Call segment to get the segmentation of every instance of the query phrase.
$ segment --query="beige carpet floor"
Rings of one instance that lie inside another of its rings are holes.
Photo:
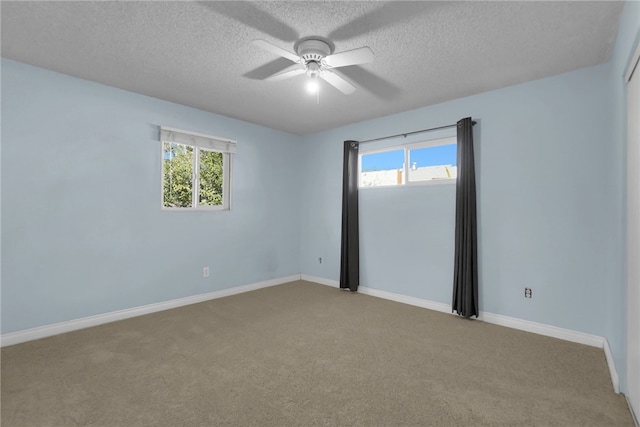
[[[464,426],[633,426],[624,397],[613,392],[603,350],[358,294],[300,281],[193,305],[3,348],[1,355],[1,426],[199,426],[222,425],[296,426],[325,425],[398,426],[405,425]]]

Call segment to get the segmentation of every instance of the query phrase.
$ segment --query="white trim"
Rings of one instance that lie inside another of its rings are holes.
[[[607,364],[609,368],[612,383],[615,393],[620,393],[619,384],[619,379],[616,368],[615,369],[615,364],[609,343],[607,339],[603,337],[603,347]]]
[[[222,142],[227,144],[226,146],[214,149],[218,151],[235,153],[235,147],[238,141],[233,139],[215,136],[202,133],[185,130],[163,126],[159,126],[161,142],[166,140],[179,143],[184,145],[188,145],[206,147],[210,145],[199,139],[209,140],[214,146],[216,142]],[[185,140],[174,141],[172,135],[189,139]],[[195,137],[198,139],[190,139],[190,137]],[[205,143],[205,145],[201,145],[197,143]]]
[[[339,288],[339,282],[334,280],[324,278],[310,275],[302,274],[300,276],[300,280],[308,281],[311,282],[328,286],[333,287]]]
[[[457,136],[455,133],[453,136],[443,137],[430,140],[425,140],[417,142],[407,143],[403,146],[409,150],[423,148],[440,146],[447,145],[457,145]]]
[[[395,151],[399,151],[403,150],[404,146],[405,145],[399,144],[398,145],[394,145],[386,147],[379,148],[363,149],[358,152],[359,158],[363,155],[367,155],[376,154],[384,152]]]
[[[359,286],[358,291],[363,294],[398,302],[429,309],[440,312],[451,314],[451,306],[447,304],[437,302],[390,292],[361,286]]]
[[[404,138],[402,143],[376,148],[369,148],[359,149],[359,154],[374,154],[383,152],[399,150],[404,148],[409,149],[413,149],[446,145],[457,144],[457,139],[455,131],[452,136],[444,136],[432,139],[423,139],[413,142],[407,142]]]
[[[193,135],[202,137],[215,139],[221,141],[228,142],[237,143],[237,140],[223,137],[220,137],[212,135],[186,130],[170,127],[160,125],[159,128],[170,132],[175,132]]]
[[[627,67],[625,74],[625,81],[624,79],[625,84],[629,82],[634,72],[640,70],[638,67],[640,64],[640,42],[638,42],[635,50],[630,62]]]
[[[627,405],[631,413],[632,417],[633,420],[636,427],[640,427],[640,423],[639,420],[634,411],[628,396],[629,395],[623,394],[625,398]]]
[[[609,344],[606,338],[585,333],[530,321],[481,311],[477,320],[528,332],[604,349],[605,355],[611,378],[614,391],[619,394],[619,379]],[[443,303],[371,288],[359,285],[358,292],[367,295],[403,303],[453,315],[450,305]],[[338,281],[302,274],[300,279],[335,287],[339,287]]]
[[[483,321],[489,323],[525,331],[587,345],[595,347],[603,348],[604,338],[597,336],[562,328],[506,316],[485,312],[480,312],[477,320]],[[378,297],[415,306],[421,307],[445,313],[452,314],[451,305],[410,296],[360,286],[358,291],[364,294]]]
[[[485,312],[481,312],[478,319],[486,322],[542,335],[591,346],[596,347],[603,348],[604,344],[604,338],[602,337],[589,334],[530,321]]]
[[[220,290],[171,300],[102,314],[57,323],[9,333],[0,335],[0,346],[7,346],[69,332],[90,327],[170,309],[242,293],[299,280],[301,275],[293,275]]]

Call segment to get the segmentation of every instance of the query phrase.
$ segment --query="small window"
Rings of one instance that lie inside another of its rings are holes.
[[[231,161],[236,145],[235,141],[185,131],[162,127],[159,132],[162,143],[162,209],[171,209],[230,210],[231,185]]]
[[[364,150],[360,152],[359,161],[360,168],[359,187],[373,187],[424,184],[437,182],[454,183],[457,177],[457,146],[455,137],[446,138],[369,151]]]

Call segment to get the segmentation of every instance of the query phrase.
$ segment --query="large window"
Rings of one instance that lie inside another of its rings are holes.
[[[361,150],[359,157],[359,187],[369,187],[392,186],[434,183],[454,183],[457,177],[457,146],[455,137],[451,137],[434,140],[396,146],[382,149],[368,150]]]
[[[229,210],[231,194],[231,161],[236,145],[235,141],[171,128],[161,127],[160,134],[162,145],[162,209],[171,209]]]

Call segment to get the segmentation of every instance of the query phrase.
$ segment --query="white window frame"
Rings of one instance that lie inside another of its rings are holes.
[[[446,145],[457,144],[457,136],[441,138],[411,143],[401,144],[380,148],[359,150],[358,159],[358,189],[365,189],[400,187],[449,184],[455,184],[458,178],[451,178],[415,181],[409,181],[410,157],[410,150]],[[397,151],[404,150],[404,158],[402,178],[402,184],[370,186],[362,186],[361,178],[362,176],[362,156],[384,152]]]
[[[161,190],[160,196],[161,209],[167,211],[231,211],[232,165],[232,158],[236,151],[237,141],[231,139],[162,126],[159,131],[161,163],[161,178],[160,182]],[[192,203],[190,207],[170,207],[164,206],[164,142],[180,144],[193,147],[192,196]],[[222,153],[223,170],[222,187],[222,204],[213,206],[207,205],[199,205],[200,171],[200,150],[218,152]]]

